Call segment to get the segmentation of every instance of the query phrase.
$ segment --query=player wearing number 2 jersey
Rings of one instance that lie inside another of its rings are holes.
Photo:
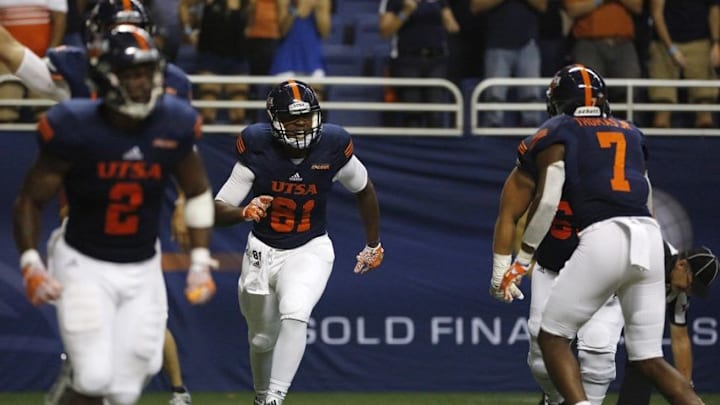
[[[549,375],[567,404],[590,405],[581,383],[580,370],[569,344],[580,328],[613,294],[617,294],[624,316],[626,344],[629,359],[654,382],[660,392],[675,404],[701,404],[690,383],[664,360],[661,346],[664,321],[664,279],[663,244],[659,226],[651,216],[647,207],[650,187],[646,174],[644,137],[638,129],[627,122],[610,117],[604,81],[595,71],[581,65],[572,65],[559,70],[547,90],[548,113],[552,116],[537,132],[528,147],[534,149],[538,177],[535,198],[530,207],[528,223],[518,256],[504,275],[500,289],[510,294],[510,286],[526,273],[529,260],[549,229],[563,192],[574,212],[579,231],[579,243],[553,285],[542,314],[538,340]]]
[[[186,295],[191,304],[200,304],[211,298],[215,290],[209,269],[212,263],[208,249],[214,209],[207,179],[199,156],[194,150],[195,139],[200,135],[200,119],[186,102],[162,92],[163,59],[148,33],[133,25],[119,25],[102,38],[102,51],[90,68],[91,77],[102,98],[98,100],[69,100],[52,107],[38,124],[40,155],[29,172],[15,205],[14,232],[28,298],[37,305],[56,299],[60,331],[65,348],[73,363],[71,388],[62,404],[102,404],[104,399],[115,405],[131,405],[137,402],[145,382],[160,369],[167,312],[167,303],[157,238],[163,191],[172,174],[188,197],[185,212],[193,243]],[[64,186],[70,206],[66,231],[53,249],[51,272],[47,272],[37,251],[41,209]]]
[[[333,247],[326,228],[327,198],[334,181],[339,181],[357,197],[359,209],[365,228],[366,247],[358,254],[355,272],[362,274],[379,266],[384,255],[379,238],[379,209],[375,191],[364,166],[354,155],[351,137],[341,126],[321,123],[321,110],[314,90],[303,82],[290,80],[277,85],[268,95],[267,108],[271,123],[249,125],[238,138],[236,146],[238,160],[229,178],[216,196],[216,225],[229,225],[247,221],[254,221],[247,243],[239,285],[240,308],[247,322],[256,405],[281,405],[298,368],[306,346],[307,322],[327,283],[334,261]],[[249,194],[252,198],[248,205],[239,206]]]

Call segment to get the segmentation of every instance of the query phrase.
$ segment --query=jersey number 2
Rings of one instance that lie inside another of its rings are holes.
[[[297,203],[291,199],[282,197],[275,197],[272,202],[270,218],[270,223],[273,230],[280,233],[299,232],[306,232],[311,228],[310,216],[315,204],[315,200],[308,200],[302,206],[299,221],[296,217]]]
[[[615,144],[615,149],[613,167],[613,175],[610,181],[611,187],[613,191],[628,192],[630,191],[630,185],[626,178],[625,173],[626,145],[625,135],[621,132],[601,132],[596,133],[599,144],[601,148],[612,148],[613,144]]]
[[[122,182],[114,185],[109,192],[109,203],[106,211],[105,226],[105,233],[109,235],[114,235],[118,236],[127,235],[131,235],[137,233],[139,224],[139,218],[137,212],[143,201],[143,191],[140,184],[131,182]]]

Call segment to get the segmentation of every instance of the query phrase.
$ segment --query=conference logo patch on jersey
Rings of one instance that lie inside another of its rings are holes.
[[[164,149],[173,149],[177,148],[178,144],[179,143],[175,140],[169,139],[154,139],[152,143],[152,146],[157,148]]]
[[[296,172],[291,176],[289,177],[289,181],[294,182],[302,182],[303,180],[303,179],[298,172]]]
[[[329,170],[330,168],[330,164],[326,163],[316,163],[311,165],[311,170]]]
[[[142,152],[138,146],[134,146],[134,147],[130,149],[123,154],[123,159],[126,160],[141,160],[145,157],[144,156]]]

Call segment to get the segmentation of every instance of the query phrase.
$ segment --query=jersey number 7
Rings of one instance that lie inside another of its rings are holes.
[[[615,144],[614,154],[613,171],[613,175],[610,181],[611,187],[613,191],[630,192],[630,185],[626,178],[625,171],[626,147],[626,142],[624,134],[621,132],[607,132],[602,131],[595,133],[601,149],[612,148]]]

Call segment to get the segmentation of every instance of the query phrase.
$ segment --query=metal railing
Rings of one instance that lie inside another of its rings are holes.
[[[375,122],[365,125],[345,125],[346,129],[354,135],[415,136],[443,136],[458,137],[466,134],[464,108],[468,102],[469,118],[469,134],[474,135],[526,135],[533,129],[528,127],[482,127],[480,117],[482,112],[499,110],[508,112],[519,111],[546,111],[545,102],[490,102],[482,101],[485,91],[494,86],[537,86],[545,89],[551,78],[494,78],[482,80],[472,90],[469,100],[465,100],[461,92],[455,84],[445,79],[421,78],[337,77],[314,78],[310,77],[297,77],[316,85],[370,88],[399,87],[423,87],[441,89],[449,95],[450,101],[427,103],[340,100],[331,98],[321,102],[324,111],[379,112],[435,112],[448,114],[445,126],[417,128],[388,126]],[[720,81],[713,80],[606,79],[607,87],[624,87],[627,96],[625,102],[611,102],[613,111],[624,111],[627,119],[633,121],[637,112],[667,111],[674,112],[720,111],[720,104],[678,104],[633,102],[639,89],[657,86],[681,88],[696,87],[711,87],[720,88]],[[283,79],[275,76],[225,76],[191,75],[190,80],[196,84],[246,84],[271,86]],[[216,108],[220,109],[241,108],[259,111],[265,110],[265,100],[262,94],[255,99],[240,101],[213,101],[193,100],[192,105],[197,108]],[[672,128],[641,128],[646,135],[667,136],[689,135],[720,136],[720,129]],[[205,124],[202,130],[207,133],[239,133],[246,125]],[[49,100],[24,100],[6,99],[0,101],[0,106],[49,106],[55,103]],[[0,131],[30,131],[35,129],[35,123],[0,123]]]
[[[546,89],[552,78],[490,78],[482,81],[475,86],[470,97],[471,106],[470,111],[470,131],[472,135],[529,135],[532,129],[525,127],[508,127],[502,128],[481,126],[479,115],[484,111],[546,111],[545,101],[532,103],[524,102],[489,102],[481,101],[484,94],[488,89],[494,86],[506,86],[510,87],[529,86],[537,86]],[[720,80],[672,80],[650,79],[606,79],[606,86],[611,87],[624,87],[626,95],[624,102],[611,102],[612,111],[624,111],[626,118],[630,121],[634,121],[636,112],[647,112],[662,111],[677,112],[720,111],[720,107],[717,103],[709,104],[680,104],[635,102],[638,88],[661,87],[687,88],[692,87],[709,87],[720,88]],[[650,128],[642,127],[642,131],[647,135],[662,136],[695,135],[706,136],[720,136],[720,129],[674,128]]]
[[[324,111],[356,111],[360,113],[364,111],[397,112],[442,112],[451,114],[450,127],[417,128],[380,126],[376,125],[360,126],[344,126],[352,135],[445,136],[459,137],[463,135],[463,115],[464,101],[461,93],[457,86],[448,80],[428,78],[421,79],[399,78],[349,77],[298,77],[297,79],[324,86],[354,86],[383,88],[387,86],[400,87],[423,87],[444,89],[451,97],[449,102],[426,103],[382,102],[331,100],[320,102]],[[228,76],[190,75],[190,80],[195,84],[252,84],[273,86],[283,79],[275,76]],[[238,101],[211,101],[193,100],[192,105],[197,108],[216,108],[220,109],[241,108],[252,110],[262,110],[266,108],[264,95],[260,95],[261,99]],[[203,126],[204,133],[239,133],[246,125],[207,124]],[[48,100],[0,100],[0,106],[48,106],[55,103]],[[11,123],[9,124],[0,124],[0,130],[26,131],[36,129],[33,123]]]

